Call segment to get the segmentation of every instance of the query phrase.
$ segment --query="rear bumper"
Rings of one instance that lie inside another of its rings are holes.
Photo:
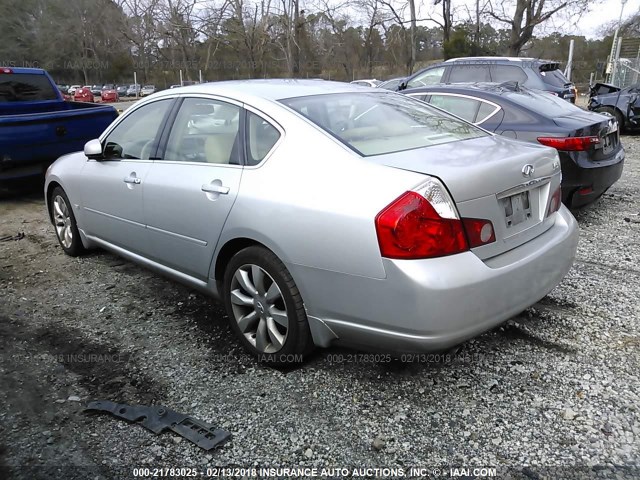
[[[314,335],[314,339],[322,346],[328,346],[316,338],[337,338],[336,342],[368,350],[392,352],[421,352],[442,350],[462,342],[496,326],[540,300],[559,283],[572,266],[578,241],[578,228],[575,220],[568,210],[562,206],[556,217],[555,225],[538,237],[512,250],[486,261],[481,260],[471,252],[434,259],[402,261],[385,259],[386,279],[359,277],[294,265],[287,265],[302,293],[309,316],[321,320],[330,332],[324,335]]]
[[[578,208],[592,203],[604,193],[621,177],[624,165],[625,153],[622,148],[613,159],[600,162],[585,162],[581,167],[566,154],[560,153],[562,176],[562,193],[563,203],[571,208]],[[581,189],[586,189],[582,194]]]

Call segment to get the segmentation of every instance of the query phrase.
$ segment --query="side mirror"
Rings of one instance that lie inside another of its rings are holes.
[[[103,158],[103,152],[102,145],[98,139],[94,139],[87,142],[84,146],[84,153],[87,158],[92,159],[99,159]]]

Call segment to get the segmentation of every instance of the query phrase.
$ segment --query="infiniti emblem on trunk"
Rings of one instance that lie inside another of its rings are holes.
[[[527,164],[522,168],[522,172],[523,176],[527,177],[531,177],[533,174],[535,170],[533,165],[529,164]]]

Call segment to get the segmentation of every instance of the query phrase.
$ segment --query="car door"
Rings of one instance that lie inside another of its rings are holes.
[[[203,281],[207,279],[211,260],[224,224],[237,195],[243,170],[243,125],[244,113],[241,104],[210,97],[186,97],[182,101],[174,121],[164,140],[165,145],[151,167],[146,179],[144,192],[145,218],[153,259],[164,265]]]
[[[145,254],[148,245],[143,212],[143,196],[144,182],[157,147],[163,125],[174,101],[170,99],[163,99],[136,108],[129,113],[102,138],[103,158],[98,160],[88,159],[82,170],[82,181],[80,185],[82,206],[82,224],[87,234],[135,253]]]

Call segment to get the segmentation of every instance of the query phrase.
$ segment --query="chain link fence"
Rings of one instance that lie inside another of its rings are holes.
[[[640,83],[640,38],[628,38],[618,37],[614,42],[612,49],[611,59],[607,67],[607,82],[622,88]]]

